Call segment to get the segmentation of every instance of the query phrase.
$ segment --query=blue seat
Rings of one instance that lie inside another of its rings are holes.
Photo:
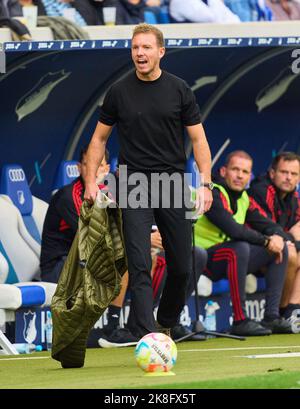
[[[229,292],[230,290],[229,285],[229,281],[226,279],[222,279],[215,282],[213,282],[213,285],[212,294],[215,295]]]
[[[78,162],[75,160],[63,160],[59,165],[55,174],[52,192],[53,194],[59,189],[66,185],[72,183],[75,179],[79,177],[80,175],[78,167]],[[115,173],[117,169],[118,163],[118,157],[112,157],[110,161],[110,172]]]
[[[57,169],[54,180],[53,187],[52,191],[54,192],[64,186],[68,184],[69,184],[81,174],[79,174],[78,165],[77,167],[78,162],[74,160],[66,160],[62,161]]]
[[[158,21],[156,16],[154,12],[150,10],[145,10],[144,13],[144,19],[146,23],[151,24],[158,24]]]
[[[118,166],[118,158],[116,157],[112,157],[110,161],[110,173],[114,174],[117,170]]]
[[[272,10],[264,4],[264,2],[259,3],[258,0],[225,0],[224,2],[227,7],[235,14],[239,17],[242,22],[257,21],[262,21],[260,20],[269,21],[273,20]]]
[[[260,2],[257,0],[251,0],[250,2],[253,4],[257,12],[257,21],[272,21],[273,19],[273,13],[271,9],[262,2]]]
[[[264,292],[266,289],[266,282],[264,277],[257,277],[257,292]]]
[[[193,156],[189,156],[191,157],[187,160],[185,172],[186,172],[187,180],[189,186],[195,189],[195,188],[199,186],[200,180],[200,175],[195,161]]]
[[[157,16],[158,22],[160,24],[170,24],[171,22],[171,20],[168,8],[167,6],[161,6],[160,9],[160,11]]]

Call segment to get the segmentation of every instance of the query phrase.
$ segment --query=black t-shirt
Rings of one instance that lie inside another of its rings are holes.
[[[60,257],[67,256],[75,236],[77,230],[80,211],[83,199],[84,190],[82,181],[79,177],[78,179],[58,190],[51,200],[48,208],[43,227],[41,251],[40,268],[41,266],[42,278],[44,272],[51,272]]]
[[[184,144],[184,126],[191,126],[201,122],[200,112],[194,94],[185,81],[163,70],[161,76],[155,81],[142,81],[137,77],[135,72],[131,72],[126,77],[112,85],[105,97],[100,113],[99,121],[107,125],[113,125],[117,123],[120,150],[119,163],[127,165],[129,170],[136,171],[184,171],[186,159]]]

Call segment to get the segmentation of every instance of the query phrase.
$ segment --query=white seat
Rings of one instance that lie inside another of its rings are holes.
[[[21,307],[22,303],[22,296],[21,292],[16,286],[9,284],[0,284],[0,309],[4,309],[15,310]]]
[[[3,254],[0,251],[0,283],[4,283],[7,279],[9,271],[9,266],[7,261]]]
[[[40,279],[40,263],[41,239],[44,221],[48,207],[47,203],[33,196],[32,195],[23,170],[19,165],[5,165],[2,171],[1,190],[4,194],[0,194],[0,309],[14,311],[20,308],[26,308],[34,306],[43,307],[51,305],[51,301],[56,288],[56,284],[37,281],[31,281]]]
[[[35,221],[37,227],[39,232],[40,236],[42,236],[43,226],[46,215],[48,208],[49,204],[44,201],[34,196],[32,196],[33,201],[33,205],[32,216]]]
[[[18,209],[11,203],[7,197],[0,195],[0,241],[8,259],[6,260],[7,264],[9,259],[9,270],[4,282],[15,283],[13,282],[28,281],[39,277],[40,270],[39,266],[40,246],[28,232],[25,226],[21,215]],[[0,275],[2,277],[2,281],[5,275]]]
[[[198,282],[198,295],[200,296],[207,297],[211,295],[213,286],[212,282],[208,277],[204,275],[200,275]]]
[[[213,291],[213,283],[211,279],[204,275],[200,275],[198,282],[198,292],[199,296],[207,297],[211,295]],[[257,280],[256,276],[252,274],[248,274],[246,277],[246,284],[245,288],[246,294],[253,294],[258,291],[257,290],[258,285],[257,284]]]
[[[52,298],[56,290],[57,284],[53,283],[43,282],[22,282],[24,283],[8,284],[0,284],[0,309],[15,310],[22,308],[34,306],[45,307],[51,305]]]
[[[257,280],[256,276],[252,274],[248,274],[246,277],[246,293],[248,294],[252,294],[256,292],[257,290]]]

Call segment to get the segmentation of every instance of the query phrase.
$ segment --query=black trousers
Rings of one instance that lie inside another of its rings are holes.
[[[131,303],[128,321],[128,327],[135,336],[141,337],[148,333],[156,330],[153,312],[153,293],[150,273],[152,264],[150,235],[154,218],[161,234],[167,266],[167,277],[158,308],[157,319],[160,324],[165,327],[173,327],[177,323],[186,300],[186,292],[192,269],[192,238],[191,221],[186,218],[186,212],[184,208],[159,208],[155,209],[147,208],[129,209],[122,209],[125,246],[128,259],[129,281],[129,286],[131,293]]]
[[[195,267],[196,281],[197,284],[200,277],[203,273],[207,263],[207,253],[205,249],[199,247],[195,247]],[[167,267],[163,273],[163,277],[160,280],[159,285],[154,298],[154,305],[157,306],[159,302],[165,283],[167,276]],[[194,278],[194,272],[190,277],[187,288],[186,295],[186,301],[191,296],[195,289]],[[160,255],[164,258],[164,251]]]
[[[46,271],[42,271],[41,274],[41,280],[47,282],[58,283],[59,278],[65,262],[67,256],[63,256],[59,258],[58,258],[56,263],[52,270]]]
[[[249,273],[255,273],[263,268],[266,282],[266,294],[265,317],[279,317],[279,307],[286,271],[288,257],[287,248],[285,247],[283,253],[283,260],[279,265],[276,261],[274,254],[272,254],[263,247],[240,241],[241,242],[227,242],[207,248],[208,259],[205,273],[212,281],[216,281],[222,278],[228,278],[230,287],[230,292],[232,304],[234,320],[238,321],[246,318],[246,310],[245,305],[246,295],[245,291],[246,275]]]

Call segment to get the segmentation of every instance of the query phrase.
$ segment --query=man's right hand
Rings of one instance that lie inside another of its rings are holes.
[[[151,247],[158,248],[158,249],[163,250],[162,239],[159,231],[158,230],[156,231],[151,233]]]
[[[283,258],[282,253],[284,246],[284,241],[282,237],[278,235],[275,234],[270,237],[270,240],[267,247],[268,250],[277,255],[276,263],[281,263]]]
[[[99,188],[96,182],[89,182],[91,183],[86,183],[85,185],[84,200],[88,201],[91,205],[92,204],[95,202]]]

